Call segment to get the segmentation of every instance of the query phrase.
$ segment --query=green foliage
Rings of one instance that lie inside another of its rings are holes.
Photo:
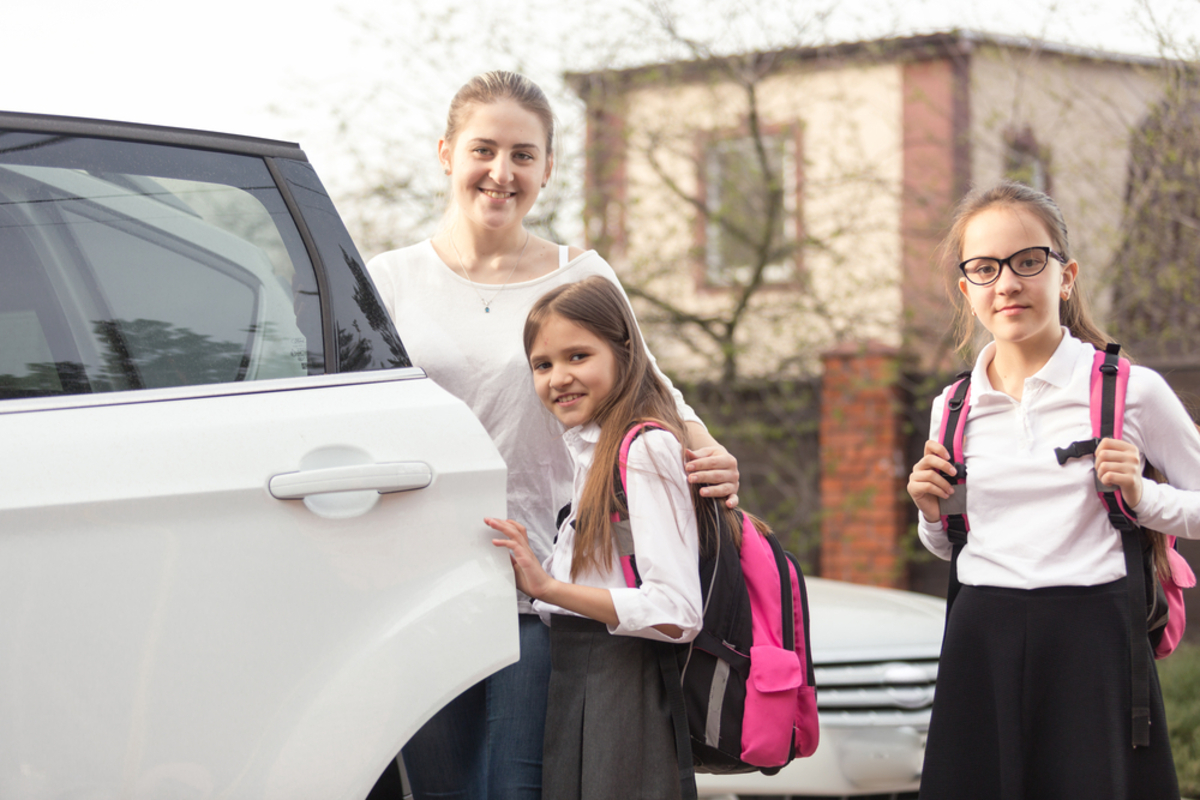
[[[1174,654],[1157,664],[1164,700],[1173,754],[1182,795],[1192,797],[1200,797],[1200,645],[1185,645],[1180,646]]]

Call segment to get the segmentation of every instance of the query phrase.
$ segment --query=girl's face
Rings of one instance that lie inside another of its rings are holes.
[[[1071,292],[1079,267],[1074,260],[1064,265],[1051,256],[1043,272],[1030,277],[1019,277],[1007,264],[1002,268],[996,282],[986,286],[974,285],[961,276],[958,285],[975,315],[997,341],[1052,349],[1060,341],[1059,305],[1063,294]],[[1005,259],[1027,248],[1040,246],[1056,248],[1051,235],[1039,218],[1020,206],[996,206],[981,211],[967,223],[963,236],[961,261],[981,257]]]
[[[608,343],[585,328],[554,313],[545,320],[538,331],[530,352],[530,363],[538,396],[550,411],[568,428],[584,424],[593,418],[597,408],[611,393],[618,377],[616,358]]]
[[[484,228],[501,229],[521,222],[536,200],[542,185],[549,177],[553,158],[545,151],[547,132],[539,119],[511,99],[493,103],[476,104],[466,109],[466,118],[460,126],[454,143],[439,140],[439,158],[446,169],[450,170],[452,195],[460,213],[469,220]]]

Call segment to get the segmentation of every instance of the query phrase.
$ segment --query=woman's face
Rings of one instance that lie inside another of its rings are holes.
[[[979,320],[998,342],[1047,347],[1056,346],[1060,338],[1059,306],[1063,293],[1071,291],[1079,268],[1075,260],[1064,265],[1051,256],[1040,274],[1021,278],[1006,264],[995,282],[986,286],[975,285],[960,277],[958,285]],[[982,257],[1005,259],[1026,248],[1041,246],[1056,249],[1051,235],[1040,219],[1022,207],[996,206],[978,213],[968,222],[964,231],[961,260]]]
[[[497,230],[520,224],[536,200],[541,187],[551,174],[552,158],[546,151],[547,132],[539,119],[511,99],[493,103],[473,105],[466,110],[466,118],[460,126],[454,142],[439,141],[439,157],[445,167],[450,170],[452,195],[461,215],[471,222],[488,229]]]

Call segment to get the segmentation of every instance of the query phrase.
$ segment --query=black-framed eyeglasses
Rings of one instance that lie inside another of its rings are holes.
[[[1013,273],[1021,277],[1032,277],[1041,273],[1047,265],[1051,256],[1065,265],[1066,258],[1048,247],[1038,246],[1024,249],[1004,259],[985,257],[974,258],[964,261],[958,265],[965,278],[973,284],[983,286],[989,285],[997,281],[1004,266],[1008,266]]]

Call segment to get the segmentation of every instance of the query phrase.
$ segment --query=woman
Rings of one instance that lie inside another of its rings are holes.
[[[521,340],[525,318],[536,300],[554,287],[599,274],[617,285],[615,273],[597,253],[558,245],[531,234],[523,221],[552,174],[554,117],[543,91],[522,75],[497,71],[474,77],[454,96],[437,155],[450,181],[451,207],[444,228],[428,241],[378,256],[367,266],[411,356],[439,384],[468,403],[489,432],[509,467],[507,517],[524,521],[534,554],[544,560],[551,552],[558,510],[571,499],[573,467],[558,425],[548,417],[532,386]],[[437,714],[403,749],[405,763],[416,797],[540,798],[543,729],[550,667],[548,633],[524,595],[519,597],[521,660],[470,689]],[[687,434],[689,482],[707,484],[700,492],[737,504],[737,463],[708,433],[694,412],[672,388]]]
[[[921,787],[921,798],[1173,800],[1179,796],[1157,676],[1150,668],[1150,746],[1133,747],[1129,608],[1121,535],[1108,519],[1092,479],[1117,486],[1144,526],[1168,535],[1200,537],[1200,435],[1172,390],[1157,373],[1134,365],[1128,381],[1122,440],[1103,439],[1093,458],[1058,463],[1054,449],[1091,437],[1089,393],[1094,354],[1107,340],[1089,318],[1079,287],[1080,265],[1070,257],[1067,229],[1057,206],[1048,196],[1016,183],[1005,183],[963,200],[945,247],[959,262],[964,346],[972,339],[975,317],[994,338],[977,357],[971,377],[971,402],[963,438],[967,483],[952,487],[945,476],[958,473],[944,445],[931,438],[911,474],[907,489],[921,512],[919,536],[930,551],[948,560],[952,548],[940,519],[939,502],[970,486],[965,505],[971,526],[957,562],[961,587],[948,616]],[[1170,480],[1162,484],[1141,476],[1147,459]],[[936,437],[947,397],[934,401],[932,429]]]

